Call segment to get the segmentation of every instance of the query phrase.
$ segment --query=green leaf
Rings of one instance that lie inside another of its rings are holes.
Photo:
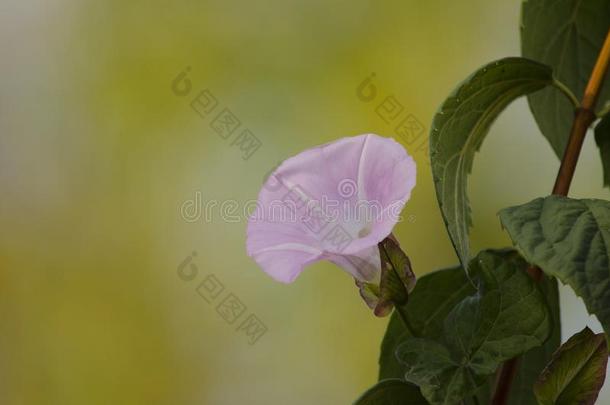
[[[475,153],[479,148],[491,125],[503,109],[516,98],[539,90],[552,83],[552,69],[538,63],[521,58],[506,58],[484,66],[460,84],[442,105],[433,120],[430,138],[430,156],[437,197],[448,232],[461,263],[465,268],[470,260],[468,234],[471,223],[470,210],[467,195],[467,177],[471,170]]]
[[[418,387],[403,380],[399,379],[387,379],[379,382],[364,393],[355,403],[355,405],[428,405],[427,401],[422,396]]]
[[[427,274],[419,279],[413,291],[409,297],[409,301],[404,310],[405,315],[414,334],[419,337],[438,338],[443,334],[443,323],[446,317],[457,304],[468,296],[476,293],[476,289],[466,276],[461,265]],[[392,315],[382,342],[379,363],[379,380],[391,378],[404,378],[406,367],[397,360],[396,353],[398,346],[407,338],[413,336],[396,311]],[[492,383],[491,379],[476,392],[477,401],[464,400],[464,405],[473,405],[486,403],[490,399]],[[545,361],[529,383],[536,377],[547,362]]]
[[[416,283],[416,277],[412,270],[410,260],[395,241],[389,238],[385,238],[378,246],[380,254],[381,268],[380,285],[356,280],[356,284],[359,288],[361,296],[370,308],[374,309],[374,314],[381,317],[389,315],[395,305],[403,306],[407,303],[410,293],[413,289]]]
[[[420,278],[409,298],[409,303],[406,307],[406,315],[417,337],[440,338],[443,332],[443,322],[451,310],[466,297],[475,293],[476,289],[467,278],[461,265],[427,274]],[[552,355],[561,343],[561,332],[559,312],[559,295],[557,289],[557,282],[554,278],[544,277],[539,284],[551,311],[553,322],[553,330],[551,336],[543,346],[534,348],[522,356],[512,385],[508,403],[512,405],[537,405],[531,385],[550,360]],[[383,339],[379,361],[379,380],[390,378],[403,378],[405,374],[405,366],[396,359],[396,349],[406,338],[414,336],[406,328],[396,311],[392,316]],[[479,402],[484,403],[489,400],[491,387],[483,387],[479,396]]]
[[[461,266],[451,268],[437,271],[421,277],[409,297],[409,302],[404,312],[416,336],[434,338],[440,337],[444,320],[453,307],[463,299],[477,291],[467,278]],[[392,315],[382,342],[379,363],[379,380],[404,377],[404,366],[399,363],[395,354],[397,346],[406,338],[413,335],[405,327],[404,323],[396,312]]]
[[[556,279],[545,275],[538,284],[539,287],[546,299],[552,318],[552,331],[550,336],[544,345],[532,349],[521,356],[517,366],[516,374],[512,384],[508,399],[508,405],[536,405],[537,401],[533,391],[532,382],[536,380],[544,368],[548,363],[552,357],[553,353],[559,348],[561,341],[560,309],[558,287]]]
[[[610,202],[602,200],[590,199],[577,200],[559,196],[550,196],[545,198],[539,198],[523,205],[504,209],[499,213],[501,222],[515,244],[522,252],[526,259],[541,268],[545,273],[555,276],[565,284],[570,285],[577,295],[582,297],[589,312],[596,315],[607,334],[610,330]]]
[[[479,286],[478,292],[462,300],[447,316],[444,322],[442,337],[435,339],[412,337],[405,339],[398,349],[397,358],[407,366],[405,379],[418,385],[424,397],[432,404],[454,404],[472,395],[489,380],[501,363],[544,343],[551,330],[551,315],[543,294],[526,272],[528,265],[515,251],[482,251],[471,263],[471,274]]]
[[[441,338],[444,319],[458,303],[468,296],[474,294],[476,290],[459,265],[427,274],[420,278],[409,298],[405,313],[414,332],[418,337]],[[534,348],[523,355],[518,365],[518,370],[512,385],[508,404],[513,405],[537,405],[532,388],[532,384],[550,360],[553,353],[560,345],[561,337],[559,302],[557,283],[554,278],[544,277],[539,284],[551,311],[553,322],[553,330],[551,336],[543,346]],[[391,378],[404,378],[405,366],[397,361],[395,352],[398,346],[407,338],[413,336],[406,328],[400,317],[395,311],[390,320],[382,342],[379,363],[379,380]],[[482,404],[489,402],[492,380],[478,392],[478,402]]]
[[[522,12],[521,37],[522,55],[552,67],[556,79],[563,83],[578,97],[582,95],[610,25],[610,3],[606,0],[528,0],[523,3]],[[573,118],[573,105],[557,88],[549,88],[528,97],[530,107],[541,131],[548,140],[559,158],[563,155]],[[606,81],[599,98],[598,106],[610,99],[610,82]]]
[[[544,369],[534,387],[535,393],[540,405],[567,405],[576,404],[587,405],[594,404],[605,379],[608,356],[608,351],[604,334],[594,334],[590,329],[586,328],[584,330],[573,336],[554,354],[551,363]]]
[[[602,162],[603,170],[603,182],[604,186],[610,186],[610,115],[607,115],[596,125],[595,130],[595,140],[600,152]]]
[[[406,328],[402,320],[395,310],[390,319],[389,323],[382,341],[379,359],[379,368],[378,381],[390,378],[403,378],[405,367],[398,360],[395,353],[398,346],[407,338],[413,336]],[[418,281],[419,285],[424,278]],[[418,291],[416,286],[414,292]],[[407,308],[412,307],[408,304]]]

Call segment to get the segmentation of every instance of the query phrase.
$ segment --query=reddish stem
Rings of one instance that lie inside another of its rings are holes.
[[[576,110],[570,134],[552,192],[555,195],[567,196],[586,134],[589,127],[595,121],[596,117],[594,110],[610,61],[610,30],[599,54],[583,96],[580,108]],[[495,391],[492,401],[492,405],[505,405],[508,400],[510,389],[518,368],[519,358],[514,358],[504,363],[499,373]],[[530,275],[535,281],[541,281],[543,273],[540,268],[533,266],[527,270]]]

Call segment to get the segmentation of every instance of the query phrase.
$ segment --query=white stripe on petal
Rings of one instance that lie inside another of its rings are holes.
[[[286,243],[282,244],[273,246],[262,249],[253,253],[253,255],[273,251],[283,251],[287,250],[298,251],[303,253],[307,253],[317,255],[324,253],[320,250],[310,246],[298,243]]]
[[[364,185],[364,171],[363,166],[364,166],[363,162],[366,151],[367,145],[371,135],[367,135],[364,140],[359,160],[358,171],[357,176],[358,176],[357,180],[358,198],[359,201],[367,201],[366,196]]]

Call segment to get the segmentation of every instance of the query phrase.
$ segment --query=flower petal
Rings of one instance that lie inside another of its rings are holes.
[[[293,282],[303,269],[307,265],[319,260],[321,256],[320,253],[304,245],[292,244],[283,244],[256,252],[252,256],[255,260],[265,271],[269,275],[279,282],[288,283]]]
[[[348,255],[329,255],[328,260],[336,264],[344,269],[356,279],[368,282],[378,282],[379,274],[381,263],[380,254],[377,245],[356,253]]]
[[[373,279],[380,266],[377,244],[390,234],[415,184],[415,163],[402,146],[393,140],[372,134],[353,136],[307,150],[283,162],[266,181],[259,195],[257,210],[251,217],[248,224],[247,251],[265,271],[280,281],[291,282],[302,270],[304,266],[318,260],[327,259],[337,264],[359,279],[368,280]],[[372,264],[360,269],[354,262]]]

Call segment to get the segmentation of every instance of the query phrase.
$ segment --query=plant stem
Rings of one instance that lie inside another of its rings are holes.
[[[610,113],[610,102],[609,102],[596,114],[598,118],[603,118]]]
[[[406,313],[403,306],[401,305],[396,305],[395,303],[395,310],[398,314],[403,322],[406,328],[410,335],[414,337],[418,337],[418,336],[415,332],[415,330],[410,323],[410,322]]]
[[[496,386],[492,402],[493,405],[506,405],[510,392],[511,387],[517,373],[520,361],[520,357],[516,357],[505,362],[497,375]]]
[[[566,85],[556,79],[553,80],[553,85],[563,93],[570,101],[575,109],[580,107],[580,103],[578,99]]]
[[[594,110],[610,61],[610,30],[609,30],[592,72],[580,105],[576,110],[570,134],[552,192],[555,195],[567,196],[574,174],[579,155],[588,129],[597,117]],[[514,358],[504,363],[500,371],[496,390],[492,399],[492,405],[506,405],[512,382],[516,374],[519,358]],[[542,278],[542,272],[539,267],[529,267],[528,272],[532,278],[538,281]]]

